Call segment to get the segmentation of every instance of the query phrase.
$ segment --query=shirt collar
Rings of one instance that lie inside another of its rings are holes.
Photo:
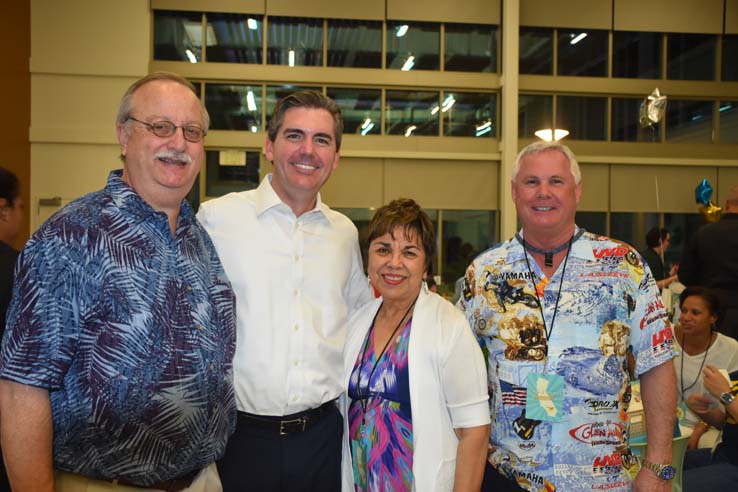
[[[113,202],[120,209],[140,221],[142,221],[154,215],[163,214],[163,212],[158,212],[145,201],[141,197],[131,186],[122,179],[123,169],[118,169],[110,172],[105,190],[110,195]],[[183,220],[191,221],[194,216],[194,212],[186,200],[183,199],[179,211],[178,223]]]
[[[277,207],[289,212],[293,213],[289,206],[284,204],[271,185],[272,175],[270,172],[261,182],[256,191],[256,212],[258,216],[270,209]],[[331,209],[322,201],[320,193],[317,194],[315,207],[303,215],[318,215],[323,217],[330,222],[327,212]]]
[[[590,239],[589,233],[585,232],[578,240],[573,243],[569,255],[570,257],[574,257],[582,260],[589,261],[595,260],[592,243]],[[525,252],[521,244],[514,237],[510,240],[512,244],[509,250],[508,255],[508,261],[515,261],[524,260],[525,256]],[[519,231],[520,236],[524,238],[523,229]]]

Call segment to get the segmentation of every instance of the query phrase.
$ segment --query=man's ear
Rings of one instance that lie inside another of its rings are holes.
[[[9,201],[8,200],[4,198],[0,198],[0,220],[4,221],[7,220],[9,212],[10,212],[11,205]]]
[[[127,132],[126,126],[123,124],[116,124],[116,131],[120,146],[120,154],[125,157],[127,150],[127,143],[129,136]]]

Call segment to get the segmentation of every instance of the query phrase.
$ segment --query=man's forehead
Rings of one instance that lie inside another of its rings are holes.
[[[574,177],[571,171],[571,166],[565,155],[555,150],[547,150],[533,154],[526,155],[521,161],[518,176],[535,176],[539,177],[558,176],[570,178]]]
[[[326,134],[332,138],[335,138],[335,132],[334,119],[332,115],[327,109],[321,108],[299,107],[289,108],[284,114],[284,118],[281,131],[290,130],[298,130],[307,133],[321,133]]]

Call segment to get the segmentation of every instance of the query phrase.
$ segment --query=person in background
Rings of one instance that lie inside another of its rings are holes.
[[[20,194],[20,187],[18,179],[12,172],[0,166],[0,341],[5,329],[6,312],[12,295],[13,279],[13,272],[19,252],[10,246],[16,238],[23,219],[24,204]],[[0,490],[11,490],[3,462],[0,458]]]
[[[235,297],[211,241],[185,199],[202,167],[209,117],[192,84],[175,73],[155,72],[133,83],[122,97],[115,125],[124,169],[110,172],[106,187],[69,203],[41,226],[28,242],[19,258],[0,362],[0,420],[3,453],[13,491],[20,492],[124,492],[161,491],[216,492],[221,491],[215,461],[221,457],[237,420],[231,366],[235,347]]]
[[[676,386],[672,359],[673,335],[654,282],[638,253],[620,241],[588,233],[575,224],[575,213],[582,191],[581,174],[575,156],[568,147],[559,143],[536,142],[520,150],[512,179],[512,196],[522,228],[513,238],[479,255],[470,265],[459,305],[487,350],[493,414],[490,462],[483,489],[496,492],[509,490],[587,492],[594,490],[649,492],[669,490],[674,471],[671,462],[671,442],[676,410]],[[633,351],[636,376],[640,377],[649,443],[643,469],[632,480],[628,456],[626,409],[630,394],[627,358]]]
[[[270,120],[264,154],[273,164],[273,173],[266,176],[257,189],[228,195],[202,204],[197,216],[211,235],[233,285],[237,296],[238,337],[234,362],[238,425],[218,466],[225,492],[313,491],[332,492],[340,490],[340,472],[342,420],[335,401],[342,392],[341,359],[349,313],[373,299],[363,270],[356,226],[345,216],[330,209],[321,199],[320,190],[338,165],[343,125],[339,105],[318,91],[302,91],[291,94],[278,103]]]
[[[670,232],[663,228],[654,227],[647,232],[646,237],[647,248],[641,252],[642,257],[646,262],[649,267],[654,278],[657,286],[660,291],[674,282],[678,280],[676,273],[677,269],[674,265],[668,275],[665,273],[664,255],[670,244],[671,237]]]
[[[738,340],[738,267],[738,197],[738,186],[734,186],[728,193],[722,215],[718,222],[704,225],[687,241],[679,266],[678,275],[681,282],[687,286],[697,285],[710,288],[720,296],[721,306],[717,327],[718,331]]]
[[[730,372],[738,371],[738,341],[715,331],[719,308],[719,301],[716,295],[709,290],[701,287],[688,287],[680,294],[680,319],[675,328],[676,342],[675,346],[676,354],[674,361],[680,405],[686,413],[680,417],[680,426],[690,428],[691,434],[688,449],[703,448],[712,448],[720,432],[686,407],[689,397],[694,394],[710,397],[704,388],[702,372],[707,363]],[[712,399],[714,405],[718,405],[718,400]]]
[[[429,218],[412,199],[397,199],[377,211],[369,225],[368,273],[371,284],[382,294],[380,298],[356,312],[349,321],[350,329],[344,353],[344,375],[348,392],[341,402],[345,417],[343,455],[343,491],[370,492],[394,491],[478,492],[482,479],[490,430],[485,368],[482,353],[463,315],[448,302],[422,285],[428,276],[435,240],[433,225]]]

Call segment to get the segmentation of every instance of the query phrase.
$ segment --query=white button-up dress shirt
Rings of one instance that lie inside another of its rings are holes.
[[[298,217],[279,198],[272,188],[270,175],[254,190],[229,194],[202,204],[197,216],[212,238],[236,295],[237,323],[237,342],[233,366],[238,409],[253,414],[279,416],[292,414],[316,407],[339,396],[343,390],[342,357],[349,314],[374,298],[363,270],[357,229],[348,218],[323,204],[319,195],[314,209]]]

